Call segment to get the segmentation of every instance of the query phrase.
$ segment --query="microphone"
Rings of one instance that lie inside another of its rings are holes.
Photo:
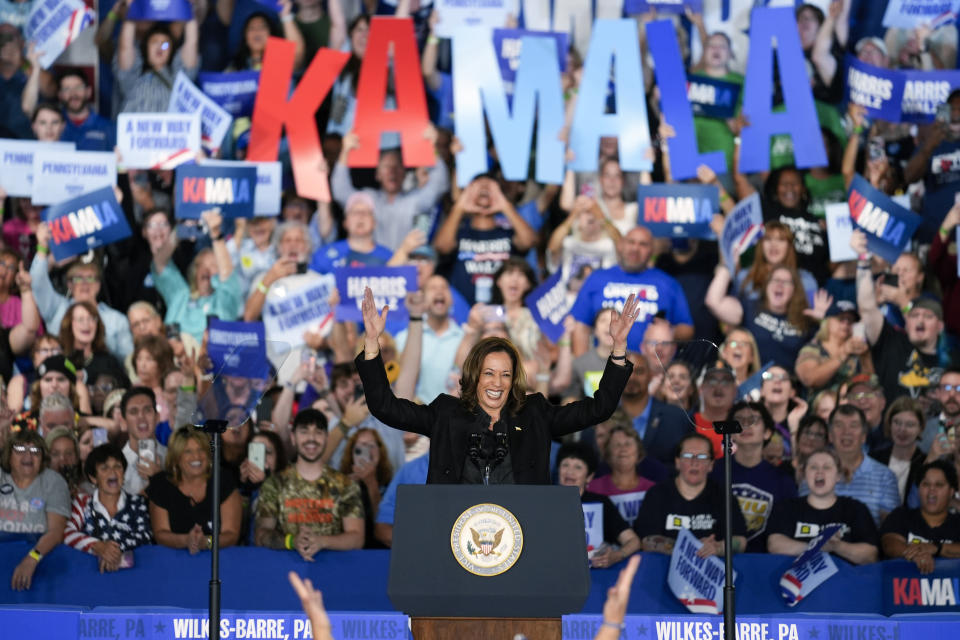
[[[482,444],[482,434],[478,433],[471,433],[468,445],[467,454],[470,459],[479,465],[479,461],[481,456]]]

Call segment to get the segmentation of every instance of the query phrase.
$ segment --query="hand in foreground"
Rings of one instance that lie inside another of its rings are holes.
[[[330,621],[323,603],[322,593],[313,587],[312,582],[308,579],[302,580],[295,572],[291,571],[287,576],[301,602],[302,607],[311,623],[313,637],[318,640],[326,640],[332,638]]]
[[[629,560],[626,566],[620,573],[615,585],[608,590],[607,597],[602,610],[604,623],[612,625],[623,625],[632,584],[641,560],[641,555],[633,555]]]

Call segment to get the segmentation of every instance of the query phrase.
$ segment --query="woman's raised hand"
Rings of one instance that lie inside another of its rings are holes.
[[[365,352],[371,357],[375,356],[379,351],[379,337],[384,330],[386,318],[390,307],[386,304],[382,310],[378,313],[371,289],[366,286],[362,303],[362,312],[365,329]]]
[[[627,344],[627,337],[637,318],[637,310],[639,305],[639,301],[635,294],[631,294],[625,303],[621,312],[618,313],[614,310],[609,329],[611,337],[613,341],[613,351],[615,355],[621,355],[625,352]]]

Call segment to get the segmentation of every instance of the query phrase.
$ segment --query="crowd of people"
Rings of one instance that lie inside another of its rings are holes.
[[[308,329],[297,343],[268,348],[273,369],[264,379],[217,374],[207,344],[209,319],[261,322],[285,292],[315,282],[340,267],[415,266],[417,289],[386,317],[378,348],[393,395],[427,405],[478,382],[470,350],[485,338],[505,338],[517,347],[523,389],[566,405],[593,396],[613,347],[611,319],[632,293],[643,303],[627,339],[630,375],[612,418],[552,442],[551,466],[516,478],[507,468],[463,476],[469,482],[552,481],[579,488],[585,509],[600,509],[602,527],[587,531],[591,565],[609,567],[639,551],[670,553],[679,530],[692,529],[704,555],[746,552],[797,555],[827,526],[842,525],[824,549],[855,565],[903,557],[928,574],[941,558],[960,558],[960,325],[956,230],[960,220],[960,89],[943,100],[946,118],[919,125],[869,119],[861,106],[843,106],[844,55],[880,67],[926,71],[957,68],[957,26],[883,28],[884,3],[843,0],[797,5],[794,11],[829,164],[798,170],[789,138],[774,140],[769,173],[739,172],[741,117],[694,119],[699,150],[725,152],[731,171],[725,175],[700,166],[697,183],[717,186],[720,206],[711,225],[718,230],[735,202],[759,192],[765,221],[758,242],[729,264],[714,240],[660,238],[638,223],[637,185],[673,182],[658,89],[645,72],[655,168],[647,173],[621,169],[616,138],[602,138],[596,172],[567,172],[562,185],[506,180],[490,144],[488,171],[457,187],[448,40],[436,35],[438,17],[429,0],[281,0],[279,13],[251,0],[192,0],[193,19],[182,24],[127,21],[128,0],[118,0],[96,26],[101,65],[99,101],[88,73],[67,67],[44,71],[22,32],[32,2],[0,1],[0,8],[0,137],[75,142],[78,150],[113,150],[119,113],[166,111],[176,73],[260,70],[269,36],[294,42],[300,72],[322,46],[341,49],[351,56],[317,115],[333,201],[316,202],[295,193],[286,140],[281,145],[285,190],[277,215],[231,220],[207,210],[200,226],[174,218],[172,171],[122,170],[116,188],[133,236],[61,263],[53,259],[42,207],[0,191],[3,247],[0,251],[0,541],[27,540],[34,546],[10,574],[13,589],[29,589],[38,563],[60,543],[96,557],[100,571],[121,570],[140,545],[156,544],[200,554],[213,545],[211,506],[221,505],[220,546],[255,545],[295,552],[307,561],[327,551],[391,547],[397,485],[443,480],[444,464],[430,462],[427,424],[408,434],[371,416],[361,378],[376,373],[354,359],[365,345],[364,323],[336,320],[328,330]],[[345,158],[359,143],[353,130],[357,85],[373,14],[412,18],[416,28],[437,159],[434,167],[407,170],[395,135],[384,135],[376,170],[350,169]],[[864,232],[854,231],[850,244],[858,260],[830,262],[824,207],[841,201],[857,173],[887,195],[905,195],[924,223],[893,264],[869,253]],[[673,16],[690,73],[742,85],[746,41],[706,26],[703,14]],[[559,340],[548,340],[524,300],[534,287],[559,272],[570,305]],[[739,421],[733,452],[733,549],[723,545],[722,443],[714,422]],[[583,68],[582,31],[591,25],[578,23],[561,81],[570,107],[575,101]],[[198,413],[231,412],[220,459],[213,461],[208,435],[192,426]],[[251,120],[238,117],[217,154],[226,159],[245,158]],[[219,495],[212,495],[211,470],[216,463],[224,470]],[[659,15],[634,16],[640,26]]]

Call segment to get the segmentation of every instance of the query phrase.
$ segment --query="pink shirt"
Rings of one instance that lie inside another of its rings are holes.
[[[598,494],[609,496],[638,492],[644,492],[653,487],[655,483],[644,477],[638,475],[638,482],[635,487],[627,489],[619,489],[613,482],[611,473],[594,479],[587,485],[586,490]]]

